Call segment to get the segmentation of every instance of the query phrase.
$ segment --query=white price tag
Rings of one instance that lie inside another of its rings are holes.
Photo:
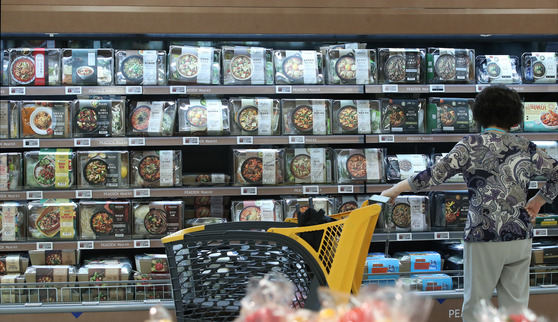
[[[397,233],[397,237],[396,240],[399,241],[411,241],[412,239],[412,233]]]
[[[292,86],[276,86],[276,93],[279,94],[288,94],[292,93]]]
[[[394,135],[379,135],[379,142],[382,143],[391,143],[395,142],[395,140]]]
[[[305,136],[289,136],[289,144],[305,144]]]
[[[533,232],[534,236],[537,237],[544,237],[548,236],[548,230],[546,229],[534,229]]]
[[[134,248],[149,248],[151,247],[149,239],[146,239],[142,240],[134,240]]]
[[[186,94],[187,89],[186,86],[170,86],[169,90],[170,92],[170,94]]]
[[[200,144],[199,137],[183,137],[183,145],[198,145]]]
[[[394,84],[383,84],[382,87],[382,92],[385,93],[397,93],[398,91],[398,85]]]
[[[66,86],[65,89],[65,94],[68,95],[81,95],[82,93],[82,87],[80,86]]]
[[[476,85],[476,92],[480,92],[484,89],[490,86],[491,85]]]
[[[26,88],[24,87],[9,87],[9,95],[25,95],[26,93]]]
[[[450,235],[449,232],[435,232],[434,235],[434,239],[437,240],[446,240],[450,239]]]
[[[92,190],[76,190],[75,195],[76,199],[91,199],[92,197]]]
[[[354,187],[351,185],[338,185],[338,193],[340,194],[347,193],[352,194],[354,190]]]
[[[253,137],[251,136],[238,136],[237,139],[237,144],[239,145],[243,144],[248,145],[252,145],[253,143]]]
[[[139,138],[129,138],[128,141],[128,145],[131,146],[145,146],[145,138],[141,137]]]
[[[445,92],[445,85],[441,84],[438,84],[434,85],[430,85],[430,92],[432,93],[436,93]]]
[[[319,186],[303,186],[303,194],[307,195],[308,194],[313,194],[311,195],[318,194],[319,194]]]
[[[90,138],[76,138],[78,139],[74,139],[74,147],[90,147],[91,143],[91,142]]]
[[[24,139],[23,142],[23,147],[30,148],[36,148],[40,146],[40,140],[38,139]]]
[[[241,190],[241,195],[257,195],[257,187],[242,187]]]
[[[43,192],[41,191],[27,191],[26,194],[27,194],[27,198],[28,200],[39,199],[43,199]]]
[[[94,249],[94,242],[92,241],[78,241],[77,246],[78,249]]]
[[[53,243],[51,242],[37,242],[36,245],[36,250],[53,250]]]
[[[150,197],[150,189],[134,189],[134,194],[133,192],[134,198],[140,198],[144,197],[146,198]]]
[[[141,86],[126,86],[126,91],[125,89],[126,94],[131,95],[139,95],[143,94],[143,87]]]
[[[530,181],[529,185],[529,189],[538,189],[538,181]]]

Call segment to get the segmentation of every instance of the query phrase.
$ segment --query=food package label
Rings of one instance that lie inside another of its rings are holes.
[[[367,177],[368,180],[381,180],[381,174],[380,170],[381,164],[381,155],[379,149],[365,149],[365,150]]]
[[[303,64],[303,74],[304,84],[317,84],[317,61],[316,52],[312,51],[307,51],[303,50],[301,53]]]
[[[256,201],[256,203],[254,203],[260,207],[261,215],[261,220],[264,221],[274,221],[276,220],[275,213],[275,208],[274,201],[272,200],[263,200],[259,201]]]
[[[16,241],[16,218],[18,211],[17,206],[2,205],[2,211],[0,221],[2,225],[1,231],[0,229],[1,237],[0,235],[2,241]]]
[[[354,52],[355,52],[356,74],[356,84],[367,84],[371,83],[370,78],[370,51],[366,49],[355,49]]]
[[[423,208],[424,199],[420,198],[409,198],[409,202],[411,211],[411,231],[426,231],[427,225],[425,215],[423,211],[424,207]]]
[[[160,186],[173,186],[174,180],[174,150],[162,150],[159,152],[160,162]]]
[[[159,101],[155,101],[151,103],[150,117],[149,121],[148,130],[149,133],[159,133],[161,132],[163,116],[163,108],[164,102]]]
[[[207,109],[207,132],[219,132],[223,131],[223,116],[222,105],[221,100],[206,99]]]
[[[0,154],[0,191],[7,190],[8,190],[9,173],[8,172],[8,155],[4,154]]]
[[[486,55],[488,73],[491,83],[513,83],[513,78],[514,68],[510,56],[506,55]]]
[[[76,229],[75,224],[75,218],[76,214],[72,206],[60,206],[60,238],[66,238],[73,239],[75,234]]]
[[[56,188],[68,188],[70,184],[70,158],[71,149],[58,149],[55,153],[55,178],[54,182]]]
[[[313,118],[313,134],[320,135],[325,135],[327,130],[327,123],[326,104],[324,100],[312,100]]]
[[[258,135],[272,135],[272,126],[273,104],[273,99],[256,99],[255,102],[258,109]]]
[[[411,272],[416,271],[437,271],[441,270],[441,258],[440,254],[433,252],[409,252],[411,264],[410,270]]]
[[[9,138],[10,130],[10,121],[8,116],[9,106],[8,101],[0,101],[0,138],[4,139]]]
[[[198,62],[198,70],[199,72],[197,76],[197,82],[200,84],[211,84],[211,78],[213,67],[213,48],[209,47],[200,47],[198,50],[199,59]]]
[[[144,50],[139,53],[143,55],[143,85],[157,85],[157,50]]]
[[[539,132],[558,131],[558,115],[557,102],[524,102],[524,132]]]
[[[265,80],[265,54],[264,56],[265,51],[264,48],[253,47],[250,48],[251,68],[252,73],[251,76],[251,84],[256,85],[263,85]]]
[[[6,267],[6,271],[9,272],[20,272],[20,255],[9,254],[11,255],[7,255],[5,259]]]
[[[262,163],[263,167],[262,182],[265,185],[272,185],[276,184],[277,166],[277,154],[275,150],[264,150],[263,152]]]
[[[310,163],[310,177],[312,183],[322,183],[326,180],[325,176],[326,164],[326,150],[322,148],[309,148],[311,162]]]
[[[441,124],[442,130],[446,132],[469,132],[470,116],[469,101],[466,99],[454,99],[448,100],[440,99],[440,103],[437,107],[437,119]]]
[[[422,274],[420,275],[410,275],[411,278],[417,278],[421,280],[422,284],[422,291],[433,291],[450,290],[453,288],[453,284],[451,276],[444,274]]]
[[[371,113],[370,102],[367,100],[357,100],[356,103],[357,107],[358,129],[358,134],[371,134]]]

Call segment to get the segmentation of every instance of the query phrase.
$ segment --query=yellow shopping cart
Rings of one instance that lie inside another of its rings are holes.
[[[221,321],[232,320],[238,315],[240,308],[240,300],[244,297],[249,279],[253,277],[262,277],[271,272],[281,273],[295,285],[295,294],[293,294],[293,307],[315,308],[319,307],[316,291],[319,286],[328,286],[334,290],[344,292],[358,292],[362,281],[365,261],[372,236],[381,208],[378,204],[370,205],[366,202],[363,206],[348,213],[335,215],[339,220],[325,224],[303,227],[297,227],[295,223],[261,222],[237,222],[193,227],[179,231],[162,239],[168,257],[176,312],[178,321],[204,320]],[[323,236],[318,252],[298,235],[313,231],[323,231]]]

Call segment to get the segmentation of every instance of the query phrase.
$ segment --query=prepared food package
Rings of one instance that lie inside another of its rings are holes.
[[[452,290],[453,286],[452,277],[446,274],[414,274],[409,276],[412,278],[416,278],[420,280],[422,285],[422,291],[443,291]]]
[[[396,258],[385,257],[385,256],[382,252],[381,255],[372,255],[372,257],[370,253],[366,259],[364,271],[365,277],[364,284],[373,284],[383,286],[395,286],[396,282],[399,278],[399,274],[385,275],[385,273],[399,273],[400,264],[399,260]]]
[[[169,284],[165,284],[171,279],[171,273],[146,273],[134,272],[133,277],[134,280],[137,281],[135,288],[135,300],[161,300],[163,299],[172,300],[172,289]],[[167,281],[163,282],[154,284],[153,281]]]
[[[79,237],[82,239],[115,239],[130,238],[132,233],[131,217],[131,203],[125,200],[93,201],[87,201],[79,202],[79,213],[80,233]]]
[[[379,100],[332,100],[333,135],[334,134],[365,134],[380,133],[381,115]]]
[[[22,253],[5,253],[0,255],[0,275],[9,274],[20,273],[24,273],[29,265],[29,258],[26,254]]]
[[[184,200],[185,209],[184,214],[184,218],[186,222],[190,219],[195,218],[229,218],[230,213],[230,209],[225,209],[225,206],[230,204],[229,197],[217,196],[199,195],[201,196],[190,197],[186,197],[182,200]]]
[[[475,83],[475,53],[474,49],[442,48],[437,48],[429,47],[426,56],[427,65],[426,82],[430,84],[441,83],[449,84],[456,83],[461,83],[465,84],[470,83]]]
[[[304,213],[310,206],[310,198],[301,198],[294,196],[284,197],[282,201],[283,205],[283,210],[284,218],[297,218],[297,213],[296,211],[298,206],[300,213]],[[318,210],[323,209],[326,215],[330,215],[335,214],[335,199],[331,197],[323,196],[317,196],[312,198],[312,202],[314,209]]]
[[[425,77],[425,66],[426,68],[425,58],[426,50],[423,48],[378,48],[378,78],[380,84],[396,84],[400,83],[419,84],[424,83]]]
[[[19,103],[16,101],[0,100],[0,139],[16,138],[20,138],[20,114]]]
[[[0,74],[1,74],[0,80],[0,84],[7,86],[9,85],[9,70],[10,64],[8,52],[7,50],[3,50],[0,54],[1,66]]]
[[[64,249],[62,250],[29,250],[29,254],[30,260],[32,265],[75,265],[79,264],[80,251],[73,249]]]
[[[425,133],[425,120],[426,99],[386,99],[381,100],[382,133]]]
[[[429,197],[425,196],[412,195],[414,196],[405,195],[396,197],[395,202],[388,213],[386,213],[385,224],[385,229],[389,231],[429,231],[431,226],[430,219]]]
[[[450,183],[464,183],[464,178],[462,173],[459,173],[447,179],[445,182]],[[436,153],[431,156],[432,165],[440,161],[442,159],[441,158],[445,157],[448,153]]]
[[[376,53],[376,49],[328,49],[326,57],[326,67],[327,73],[326,84],[331,85],[356,84],[377,84]]]
[[[356,195],[341,195],[336,198],[336,209],[335,213],[342,213],[349,212],[353,210],[357,209],[361,206],[362,202],[358,199]]]
[[[18,152],[2,152],[0,155],[0,191],[6,191],[21,190],[22,186],[23,170],[22,154]]]
[[[22,287],[25,282],[25,276],[22,274],[9,274],[7,275],[0,275],[0,293],[0,304],[29,303],[27,294],[27,290]],[[22,285],[18,286],[3,286],[6,284],[22,284]]]
[[[548,228],[557,228],[558,226],[558,214],[546,213],[538,213],[536,217],[534,223],[535,227]]]
[[[435,192],[430,195],[431,201],[433,205],[433,210],[435,213],[435,217],[432,223],[433,227],[443,228],[447,230],[463,230],[465,227],[469,206],[469,197],[466,191],[458,192],[460,191],[448,191],[446,192]]]
[[[526,52],[522,54],[521,60],[522,78],[524,83],[558,83],[558,52]]]
[[[476,122],[473,118],[472,108],[475,100],[471,98],[450,98],[430,97],[427,109],[427,133],[469,133],[478,132],[479,128]]]
[[[27,208],[26,203],[3,201],[0,204],[0,242],[18,241],[22,241],[26,239],[27,231],[26,223],[27,219],[26,212]]]
[[[97,49],[63,49],[62,56],[62,85],[110,85],[114,84],[114,50],[109,48],[101,48]]]
[[[365,149],[338,149],[334,150],[335,170],[334,170],[336,181],[339,184],[374,183],[384,183],[386,179],[385,173],[384,158],[386,152],[384,148],[369,148]]]
[[[285,155],[286,183],[296,184],[305,183],[310,183],[321,184],[332,183],[333,151],[329,148],[312,148],[306,147],[304,148],[290,148],[285,150]]]
[[[66,138],[71,137],[71,117],[70,113],[71,101],[21,101],[17,103],[20,108],[21,138]]]
[[[524,132],[554,132],[558,131],[558,102],[524,102],[524,117],[523,128]]]
[[[430,162],[430,158],[428,155],[420,154],[397,154],[395,157],[398,164],[399,175],[399,179],[395,180],[405,180],[418,173],[424,170],[429,166]],[[393,179],[390,175],[389,179]],[[388,163],[388,168],[390,166]]]
[[[520,62],[518,56],[502,55],[480,55],[476,57],[476,78],[478,84],[521,84]]]
[[[180,200],[156,201],[140,201],[134,200],[132,204],[133,220],[133,235],[137,238],[159,238],[177,231],[183,227],[183,222],[184,202]]]
[[[130,280],[131,272],[131,264],[106,263],[104,264],[91,264],[82,266],[77,273],[77,278],[79,282],[89,282],[90,288],[86,287],[80,286],[81,293],[79,298],[83,301],[116,301],[129,300],[133,299],[133,288],[124,286],[123,284],[105,283],[108,281],[125,281]]]
[[[28,239],[32,239],[36,240],[41,239],[60,240],[75,239],[77,236],[77,218],[76,214],[79,206],[73,201],[66,199],[52,199],[46,200],[44,199],[39,201],[32,201],[28,203]]]
[[[165,50],[116,50],[115,55],[115,85],[166,85],[166,77],[167,55]]]
[[[74,184],[75,153],[70,149],[42,149],[37,151],[24,152],[25,172],[25,186],[28,188],[53,189],[66,189],[71,188]]]
[[[331,101],[327,99],[281,99],[283,122],[283,134],[288,135],[327,135],[331,134]]]
[[[294,84],[301,85],[324,84],[323,61],[322,53],[310,50],[275,50],[274,53],[275,77],[275,84]]]
[[[281,202],[276,200],[266,199],[267,200],[243,201],[236,201],[232,202],[232,221],[284,221]]]
[[[127,188],[129,185],[128,175],[129,163],[129,151],[101,150],[93,151],[81,150],[77,151],[77,168],[78,166],[77,183],[79,189],[84,188],[88,189],[95,188],[103,189],[104,188]]]
[[[188,98],[190,99],[180,99],[177,101],[178,107],[178,132],[182,135],[226,135],[230,134],[230,120],[228,100],[222,99]]]
[[[73,104],[73,116],[72,121],[74,137],[120,137],[126,135],[126,130],[125,126],[126,122],[125,116],[126,108],[125,100],[121,99],[76,99]]]
[[[400,272],[418,272],[439,271],[442,269],[442,265],[441,256],[438,252],[432,251],[405,251],[401,252],[396,252],[392,257],[399,259],[401,264],[400,268]]]
[[[187,173],[182,175],[182,184],[185,186],[228,186],[231,181],[231,177],[229,174],[221,173]]]
[[[234,169],[235,173],[234,182],[234,186],[257,185],[279,185],[284,183],[285,177],[284,173],[285,153],[285,149],[233,149],[234,163]]]
[[[147,150],[143,151],[132,151],[130,164],[131,170],[131,186],[136,187],[169,187],[182,185],[182,151],[178,150]]]
[[[273,55],[273,51],[262,47],[224,46],[222,50],[223,76],[223,85],[274,85]]]
[[[169,273],[169,265],[167,255],[163,254],[139,254],[135,256],[135,260],[136,268],[139,273],[145,274],[158,273],[160,274],[165,273]]]
[[[168,60],[168,82],[171,84],[202,85],[216,85],[220,84],[221,66],[220,68],[221,54],[221,50],[211,47],[177,46],[171,45],[169,49]]]
[[[280,102],[278,99],[260,98],[245,98],[230,98],[230,104],[231,116],[233,117],[233,121],[231,125],[231,135],[279,135],[280,131]]]
[[[76,278],[76,270],[75,266],[69,265],[33,265],[28,267],[24,274],[25,276],[26,283],[36,283],[40,284],[51,283],[58,283],[46,286],[48,289],[42,290],[36,286],[35,287],[31,286],[30,287],[35,289],[29,291],[29,302],[33,303],[42,302],[55,302],[61,300],[70,298],[70,288],[75,286]],[[57,288],[57,292],[56,292],[51,288]]]
[[[61,49],[49,48],[8,48],[9,60],[9,65],[8,76],[10,80],[8,85],[15,86],[29,85],[40,86],[53,86],[60,85],[61,81]]]
[[[174,133],[177,107],[175,101],[131,101],[129,104],[129,112],[128,135],[133,136],[172,136]]]

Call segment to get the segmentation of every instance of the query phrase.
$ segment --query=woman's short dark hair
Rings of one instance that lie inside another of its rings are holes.
[[[503,85],[493,85],[484,89],[476,96],[473,108],[473,118],[483,127],[496,126],[507,130],[523,121],[523,104],[517,92]]]

